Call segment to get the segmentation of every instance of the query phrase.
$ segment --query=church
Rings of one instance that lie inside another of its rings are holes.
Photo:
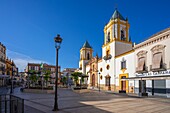
[[[170,27],[153,35],[143,42],[136,45],[132,43],[132,42],[129,36],[129,32],[130,24],[127,18],[124,18],[116,8],[113,14],[108,23],[104,27],[104,42],[102,46],[102,56],[100,59],[97,55],[93,57],[93,50],[91,45],[86,41],[80,51],[79,71],[84,74],[88,75],[87,83],[89,88],[98,88],[102,90],[107,90],[122,93],[135,93],[146,96],[151,95],[157,95],[170,96],[170,75],[169,71],[170,67],[170,50],[170,45],[167,44],[170,42]]]

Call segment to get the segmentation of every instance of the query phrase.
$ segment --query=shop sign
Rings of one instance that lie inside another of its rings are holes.
[[[140,73],[136,73],[136,76],[155,76],[166,75],[170,75],[170,70],[166,70],[166,71],[152,72],[144,73],[138,74]]]

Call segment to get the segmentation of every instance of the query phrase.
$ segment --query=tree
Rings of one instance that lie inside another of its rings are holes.
[[[62,79],[63,85],[66,84],[67,79],[65,75]]]
[[[78,77],[83,74],[80,72],[75,72],[70,75],[72,75],[76,85],[77,87],[78,81]]]
[[[38,76],[34,74],[30,74],[32,75],[28,78],[32,81],[33,86],[35,86],[36,81],[37,83],[38,77]]]
[[[44,76],[45,74],[44,79],[46,82],[46,86],[47,88],[48,80],[50,77],[51,71],[49,70],[44,70]]]
[[[34,87],[35,85],[35,84],[37,81],[39,77],[35,74],[37,74],[39,73],[34,70],[29,70],[28,74],[30,74],[29,79],[29,81],[30,79],[32,83]]]

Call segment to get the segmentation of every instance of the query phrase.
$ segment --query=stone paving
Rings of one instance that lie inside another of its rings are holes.
[[[111,93],[101,92],[91,90],[87,90],[84,92],[74,92],[70,89],[59,89],[58,92],[59,92],[58,97],[59,111],[56,112],[59,113],[170,113],[170,99],[164,98],[140,98],[133,96],[124,95]],[[25,113],[56,113],[52,111],[54,102],[54,94],[38,94],[26,93],[22,93],[18,91],[19,92],[14,92],[15,95],[25,99]]]

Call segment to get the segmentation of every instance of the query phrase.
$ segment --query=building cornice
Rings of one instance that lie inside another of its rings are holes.
[[[170,27],[168,28],[163,30],[153,35],[143,42],[140,43],[134,46],[134,49],[138,49],[146,46],[153,45],[151,44],[156,43],[167,39],[170,38]]]
[[[132,42],[125,41],[115,38],[114,38],[108,43],[103,45],[102,48],[103,48],[109,45],[113,42],[120,42],[130,44],[132,44]]]

